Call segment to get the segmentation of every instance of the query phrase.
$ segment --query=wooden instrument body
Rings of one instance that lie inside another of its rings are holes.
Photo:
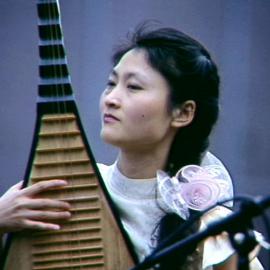
[[[37,117],[34,138],[26,172],[24,186],[28,186],[40,181],[56,179],[64,179],[69,183],[65,188],[44,192],[40,197],[59,199],[70,203],[72,217],[67,221],[62,223],[60,231],[25,231],[11,234],[8,239],[4,254],[1,259],[1,270],[67,270],[71,269],[120,270],[126,270],[134,266],[135,257],[128,237],[123,228],[119,217],[107,192],[83,130],[75,103],[70,94],[71,88],[69,83],[63,83],[63,76],[67,76],[67,68],[61,63],[61,72],[58,71],[59,65],[54,66],[45,59],[45,63],[40,68],[41,79],[56,80],[55,76],[60,78],[60,83],[51,84],[47,82],[39,85],[39,93],[41,97],[37,106]],[[55,42],[49,45],[45,43],[40,50],[41,58],[51,57],[53,55],[44,47],[63,48]],[[50,5],[54,5],[55,1],[48,0]],[[44,0],[39,0],[43,8]],[[62,58],[62,52],[57,56]],[[52,97],[57,91],[57,97]]]

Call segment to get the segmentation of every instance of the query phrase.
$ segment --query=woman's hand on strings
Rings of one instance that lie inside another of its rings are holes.
[[[0,233],[4,233],[24,229],[53,230],[58,230],[60,227],[57,221],[68,219],[71,215],[69,211],[70,207],[68,203],[61,201],[52,199],[38,198],[35,196],[42,192],[57,188],[61,188],[67,184],[65,180],[50,180],[48,181],[43,181],[22,189],[22,182],[19,183],[11,187],[0,199]]]

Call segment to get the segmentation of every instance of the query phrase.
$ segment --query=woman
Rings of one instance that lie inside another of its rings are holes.
[[[115,164],[109,167],[100,163],[99,167],[109,192],[118,208],[122,222],[130,237],[140,260],[152,252],[154,248],[162,246],[163,240],[195,212],[185,208],[186,204],[175,209],[181,214],[176,214],[167,195],[163,193],[158,184],[174,175],[184,166],[192,164],[205,166],[215,165],[227,186],[224,197],[232,197],[231,179],[220,161],[207,151],[208,137],[217,119],[218,113],[219,79],[216,66],[205,49],[199,43],[182,33],[172,29],[160,29],[146,33],[142,27],[133,37],[130,43],[120,48],[114,55],[114,67],[110,75],[107,86],[102,95],[100,104],[102,115],[101,137],[107,142],[119,148],[119,154]],[[51,220],[70,217],[68,210],[69,205],[62,202],[40,199],[34,197],[41,191],[65,185],[64,181],[56,180],[33,185],[23,190],[16,186],[0,199],[0,217],[6,217],[0,224],[0,231],[9,231],[24,228],[47,229],[59,229]],[[226,238],[220,235],[218,239],[208,239],[201,248],[190,251],[188,254],[176,254],[163,261],[157,269],[202,269],[231,270],[236,269],[236,260]],[[177,234],[172,242],[194,232],[211,220],[227,214],[226,209],[217,209],[185,233]],[[58,207],[60,211],[42,211],[44,204],[51,206],[52,210]],[[166,172],[165,177],[163,172],[157,173],[158,169]],[[156,174],[161,175],[161,179],[156,179]],[[18,203],[12,204],[15,199]]]
[[[115,163],[111,166],[100,164],[99,168],[109,191],[120,212],[120,216],[138,255],[141,260],[150,253],[155,247],[160,245],[167,236],[184,222],[184,218],[174,213],[164,195],[159,192],[156,176],[158,170],[166,171],[165,178],[172,177],[184,166],[192,164],[199,165],[218,165],[227,186],[225,197],[232,197],[232,188],[229,176],[222,164],[211,154],[207,150],[209,135],[218,117],[219,79],[217,68],[206,49],[199,43],[183,33],[175,30],[167,28],[148,31],[142,26],[131,38],[129,42],[120,47],[113,57],[113,68],[108,80],[107,86],[101,97],[100,105],[102,116],[101,137],[108,143],[119,148],[119,154]],[[216,239],[207,240],[201,249],[192,250],[192,255],[182,254],[173,255],[163,261],[157,269],[236,269],[236,258],[225,236],[220,236]],[[196,231],[208,221],[226,215],[227,211],[219,208],[187,232],[177,236],[172,242]],[[185,211],[185,215],[192,216],[194,211]]]

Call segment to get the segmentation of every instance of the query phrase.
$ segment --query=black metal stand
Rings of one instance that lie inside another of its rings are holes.
[[[258,243],[255,237],[255,235],[253,231],[249,229],[246,229],[245,231],[234,233],[235,234],[230,233],[230,241],[238,256],[238,270],[249,270],[249,253],[255,248]]]
[[[188,250],[192,247],[197,245],[200,242],[210,236],[217,235],[225,231],[228,232],[232,245],[235,249],[239,257],[238,264],[238,270],[249,270],[249,263],[248,254],[258,244],[256,240],[253,232],[251,229],[251,222],[252,218],[261,214],[265,208],[270,207],[270,197],[267,198],[250,201],[241,205],[238,211],[236,211],[227,217],[215,222],[213,222],[204,230],[192,235],[161,250],[156,252],[155,251],[139,264],[131,269],[129,270],[143,270],[148,269],[161,261],[167,256],[179,250]]]

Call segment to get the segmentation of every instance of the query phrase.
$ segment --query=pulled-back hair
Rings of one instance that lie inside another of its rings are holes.
[[[146,53],[147,59],[150,65],[162,75],[167,81],[170,87],[170,96],[168,108],[171,110],[182,105],[186,100],[193,100],[196,104],[196,108],[194,118],[189,125],[179,129],[172,143],[164,170],[173,175],[182,167],[189,164],[200,164],[202,156],[208,146],[208,138],[211,131],[218,118],[219,106],[218,102],[219,94],[219,77],[216,65],[211,58],[207,50],[198,42],[184,33],[171,28],[161,28],[149,30],[147,23],[138,27],[125,43],[118,47],[113,56],[113,64],[116,65],[125,53],[133,49],[143,49]],[[160,223],[160,242],[164,239],[169,232],[178,227],[184,221],[175,214],[166,214]],[[184,264],[185,258],[179,254],[164,261],[166,262],[160,264],[160,269],[190,269],[188,265]],[[183,232],[174,239],[174,241],[182,238],[186,236],[187,232]],[[198,229],[198,224],[188,232],[188,235]]]

